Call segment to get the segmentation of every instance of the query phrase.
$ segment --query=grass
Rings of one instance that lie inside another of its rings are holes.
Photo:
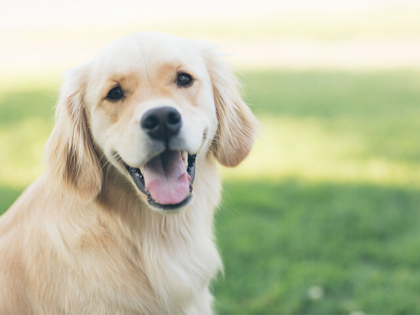
[[[420,310],[418,300],[420,289],[420,271],[418,267],[418,250],[420,246],[419,213],[420,193],[415,190],[370,185],[334,184],[311,184],[291,179],[271,184],[263,182],[228,182],[225,186],[225,205],[217,216],[217,234],[225,265],[225,279],[220,279],[214,286],[219,313],[231,314],[343,314],[361,310],[371,314],[418,314]],[[319,299],[310,298],[309,291],[314,287],[320,287],[324,293]]]
[[[414,136],[420,126],[420,91],[418,87],[420,83],[420,76],[419,72],[399,71],[363,72],[327,72],[315,71],[293,72],[273,72],[248,72],[246,82],[248,93],[248,100],[253,110],[263,122],[260,138],[251,157],[238,170],[226,172],[229,178],[256,178],[279,179],[292,176],[312,181],[321,181],[386,184],[400,185],[420,185],[420,148],[417,144]]]
[[[247,99],[263,125],[253,153],[238,169],[222,169],[225,180],[224,202],[217,215],[216,228],[217,239],[225,265],[225,278],[220,277],[213,284],[217,312],[226,314],[344,314],[358,311],[381,314],[420,314],[420,276],[419,265],[420,231],[420,148],[416,135],[420,127],[420,73],[412,71],[345,72],[309,71],[273,71],[246,72]],[[4,212],[27,185],[41,173],[40,162],[43,146],[53,125],[53,107],[57,94],[57,86],[23,86],[21,90],[4,89],[0,92],[0,213]]]

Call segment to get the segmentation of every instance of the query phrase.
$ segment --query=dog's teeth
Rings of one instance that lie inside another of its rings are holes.
[[[185,167],[188,167],[188,153],[186,151],[182,151],[182,156]]]

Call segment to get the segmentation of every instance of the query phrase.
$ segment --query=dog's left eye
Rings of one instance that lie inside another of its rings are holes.
[[[107,99],[114,101],[121,99],[124,95],[120,87],[115,87],[109,91],[107,95]]]
[[[176,82],[178,86],[186,87],[190,85],[193,81],[193,80],[192,76],[186,73],[179,73],[177,77]]]

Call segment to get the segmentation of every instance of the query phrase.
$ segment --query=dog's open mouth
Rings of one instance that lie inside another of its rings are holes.
[[[148,203],[153,206],[167,210],[174,209],[184,206],[190,202],[192,198],[192,187],[195,176],[195,168],[196,154],[191,155],[184,151],[170,151],[168,150],[153,158],[140,168],[134,168],[125,164],[125,166],[139,190],[148,196]]]

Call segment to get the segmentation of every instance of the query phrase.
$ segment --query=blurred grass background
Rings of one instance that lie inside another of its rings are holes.
[[[86,9],[99,7],[94,1],[62,5],[44,0],[38,7],[24,1],[6,5],[1,17],[0,87],[0,213],[5,212],[18,196],[42,171],[40,164],[44,145],[53,126],[53,107],[57,99],[61,71],[89,59],[95,51],[113,39],[132,31],[157,30],[219,43],[230,61],[238,68],[238,74],[245,87],[244,97],[263,124],[251,156],[238,169],[222,169],[224,180],[224,198],[216,219],[217,239],[225,265],[225,278],[219,277],[213,284],[217,312],[224,314],[420,314],[420,147],[417,134],[420,126],[420,6],[413,1],[357,1],[350,3],[342,1],[297,1],[292,4],[280,1],[233,1],[228,3],[218,0],[212,4],[200,5],[192,3],[176,6],[165,0],[142,6],[131,1],[98,12]]]

